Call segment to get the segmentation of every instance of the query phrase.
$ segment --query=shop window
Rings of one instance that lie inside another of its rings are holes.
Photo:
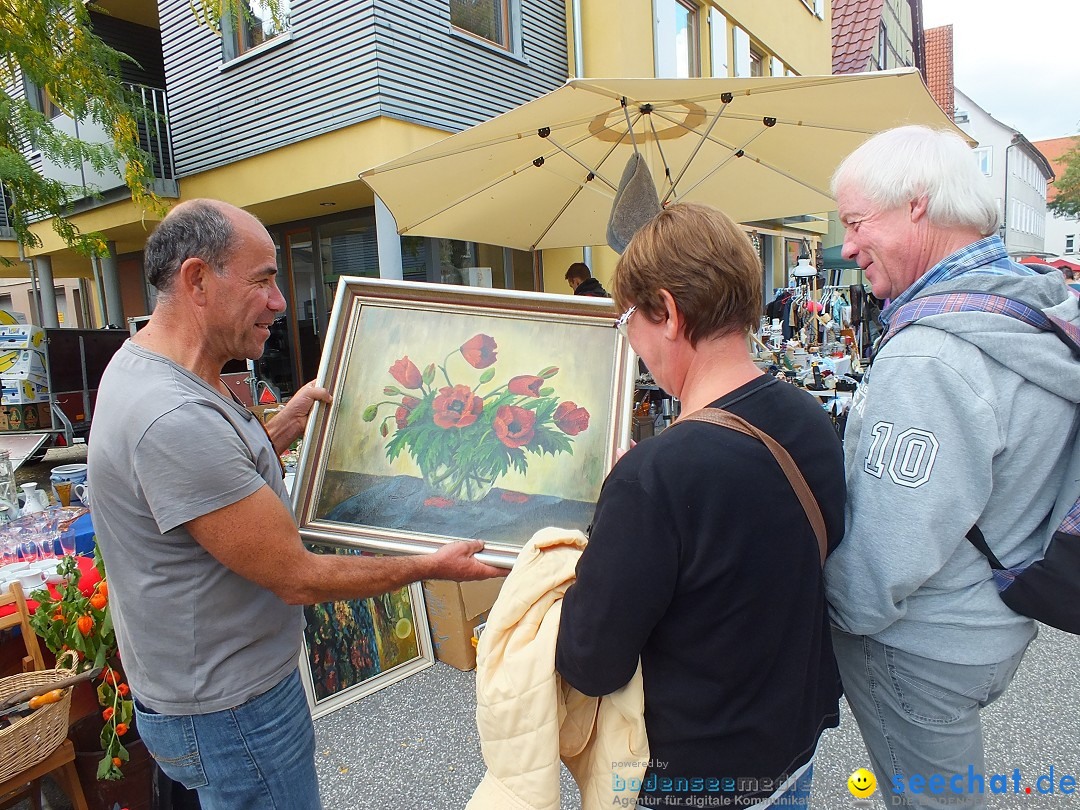
[[[507,50],[512,50],[511,37],[512,14],[511,0],[449,0],[450,20],[454,27],[483,39]]]
[[[288,32],[291,28],[291,0],[276,0],[276,15],[269,0],[246,0],[239,15],[227,14],[222,22],[224,55],[226,60],[237,57],[259,46]]]
[[[655,30],[656,76],[660,78],[687,78],[700,76],[699,19],[699,7],[689,0],[655,0]]]

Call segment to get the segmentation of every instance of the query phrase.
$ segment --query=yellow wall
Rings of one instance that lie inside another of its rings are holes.
[[[801,75],[826,75],[832,72],[831,2],[825,2],[825,20],[820,20],[799,0],[724,0],[712,4],[726,15],[730,21],[740,26],[771,53],[785,62],[792,70]]]
[[[378,118],[231,164],[180,179],[181,200],[205,197],[220,199],[248,209],[268,224],[327,215],[332,212],[372,206],[373,193],[358,177],[359,172],[429,144],[446,136],[445,132],[388,118]],[[96,208],[70,218],[81,231],[100,231],[117,243],[117,253],[138,252],[158,218],[136,207],[129,200]],[[68,250],[46,221],[33,228],[44,244],[33,255],[54,254],[54,261],[90,263]],[[168,208],[179,201],[169,199],[163,201]],[[323,201],[336,203],[333,207],[322,206]]]

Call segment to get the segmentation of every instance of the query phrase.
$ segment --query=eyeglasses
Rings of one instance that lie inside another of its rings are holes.
[[[624,337],[628,337],[627,323],[636,310],[636,306],[631,306],[624,312],[614,324],[614,326]]]

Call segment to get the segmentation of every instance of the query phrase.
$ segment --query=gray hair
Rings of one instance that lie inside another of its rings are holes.
[[[177,206],[161,222],[147,240],[144,250],[144,263],[147,280],[162,293],[167,293],[183,262],[190,258],[200,258],[221,276],[233,249],[234,226],[221,206],[206,200],[192,200]]]
[[[879,210],[892,210],[924,195],[928,197],[927,210],[928,222],[939,227],[972,227],[985,237],[997,232],[1001,221],[1001,215],[987,179],[981,172],[969,145],[954,132],[913,125],[891,129],[873,136],[854,151],[841,163],[832,177],[831,186],[834,197],[843,186],[856,190]]]

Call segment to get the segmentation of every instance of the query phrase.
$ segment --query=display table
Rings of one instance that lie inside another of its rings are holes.
[[[93,593],[94,588],[101,579],[91,557],[81,556],[77,558],[80,574],[78,586],[82,593],[89,596]],[[15,613],[15,605],[7,605],[0,608],[0,617]],[[27,598],[28,611],[32,614],[38,606],[37,602]],[[49,584],[49,589],[54,597],[59,596],[55,585]],[[25,594],[28,598],[30,594]]]

